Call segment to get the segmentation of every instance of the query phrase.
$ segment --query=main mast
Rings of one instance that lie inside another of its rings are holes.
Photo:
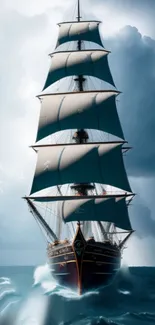
[[[78,129],[74,135],[73,138],[76,142],[77,143],[82,143],[80,144],[86,143],[89,137],[88,138],[88,133],[83,129]],[[87,195],[88,191],[89,190],[94,188],[95,187],[89,184],[76,184],[70,187],[75,190],[81,195]],[[78,88],[79,92],[83,92],[84,90],[84,83],[86,79],[85,79],[83,75],[78,75],[75,79],[75,80],[78,84]],[[80,22],[82,17],[81,16],[80,4],[80,0],[78,0],[77,11],[77,21]],[[82,40],[78,40],[77,45],[77,50],[80,51],[82,50]]]
[[[80,0],[78,0],[78,14],[77,19],[79,23],[81,19],[80,12]]]
[[[79,91],[83,91],[83,84],[85,80],[85,78],[83,78],[83,75],[79,75],[78,78],[77,78],[74,80],[78,82],[78,85]],[[82,17],[81,18],[80,5],[80,0],[78,0],[78,10],[77,21],[80,22]],[[79,52],[80,51],[82,50],[82,40],[79,40],[77,44],[77,48]]]
[[[79,75],[78,78],[77,78],[74,80],[78,82],[78,88],[80,92],[83,91],[83,84],[85,80],[85,78],[83,78],[83,75]],[[81,18],[80,5],[80,0],[78,0],[78,10],[77,21],[80,22],[82,17]],[[82,40],[79,40],[77,43],[77,47],[78,51],[81,51],[82,49]]]

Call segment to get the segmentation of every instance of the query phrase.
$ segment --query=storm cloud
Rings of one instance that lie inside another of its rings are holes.
[[[117,88],[124,93],[118,98],[118,107],[126,139],[128,140],[130,145],[134,147],[134,150],[130,151],[126,159],[129,175],[134,176],[143,176],[150,177],[155,176],[155,148],[154,144],[155,134],[155,41],[148,37],[142,37],[142,36],[135,27],[127,26],[114,37],[106,42],[106,45],[112,52],[110,60],[112,70]]]

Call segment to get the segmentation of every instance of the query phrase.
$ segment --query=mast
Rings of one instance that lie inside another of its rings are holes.
[[[77,19],[79,23],[81,19],[80,12],[80,0],[78,0],[78,14]]]
[[[83,84],[85,80],[86,79],[82,76],[84,75],[80,75],[74,80],[78,82],[78,88],[81,93],[83,90]],[[80,22],[81,20],[80,5],[80,0],[78,0],[78,8],[77,21]],[[77,43],[77,47],[78,51],[81,51],[82,49],[82,42],[80,39]]]
[[[81,143],[82,144],[86,142],[87,142],[88,138],[89,138],[87,132],[83,129],[78,129],[73,137],[77,143]],[[89,189],[94,189],[94,186],[92,186],[89,184],[76,184],[70,187],[75,190],[81,195],[87,195]],[[78,88],[79,92],[83,92],[84,91],[84,87],[83,87],[85,80],[86,80],[82,74],[80,74],[76,79],[75,77],[75,81],[78,82]],[[78,6],[77,21],[80,22],[82,17],[81,18],[80,5],[80,0],[78,0]],[[82,50],[82,40],[79,40],[77,43],[77,50],[80,51]]]

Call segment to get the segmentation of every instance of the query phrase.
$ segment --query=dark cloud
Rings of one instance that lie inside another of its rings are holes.
[[[136,7],[137,8],[141,8],[143,10],[145,9],[152,10],[150,9],[155,10],[155,4],[154,0],[134,0],[136,1],[128,0],[97,0],[95,2],[95,4],[99,3],[107,5],[112,5],[115,9],[116,1],[117,1],[117,7],[122,9],[123,8],[121,7],[130,9],[130,10]],[[90,2],[94,3],[94,0],[90,0]],[[132,8],[131,7],[132,4]]]
[[[135,27],[127,26],[118,33],[114,38],[110,39],[106,42],[106,46],[112,50],[112,54],[110,58],[110,64],[111,68],[117,88],[124,93],[119,98],[118,107],[122,124],[126,138],[134,149],[128,153],[126,161],[128,169],[129,175],[147,177],[155,176],[155,147],[154,143],[155,137],[155,41],[148,37],[142,37],[141,35]]]
[[[153,17],[153,13],[155,10],[155,1],[153,0],[124,0],[95,0],[95,6],[99,4],[102,4],[103,6],[103,11],[104,9],[104,5],[106,5],[113,8],[113,10],[117,10],[116,9],[121,11],[120,13],[121,15],[122,10],[125,11],[129,11],[132,16],[133,11],[136,10],[137,10],[139,14],[146,14],[148,13],[151,17],[151,18]],[[90,0],[91,3],[94,4],[94,0]]]
[[[89,0],[91,3],[90,10],[88,4],[86,10],[87,14],[89,10],[89,15],[92,16],[92,12],[102,20],[103,22],[109,20],[112,25],[119,24],[120,20],[124,22],[122,26],[129,25],[137,26],[144,33],[142,34],[148,35],[155,38],[154,18],[155,14],[155,1],[153,0],[116,0]],[[92,7],[94,7],[93,9],[92,11]]]
[[[135,199],[135,203],[134,201],[129,208],[130,215],[130,219],[132,224],[133,229],[136,230],[135,235],[142,239],[143,238],[148,237],[152,236],[151,237],[155,238],[155,220],[152,219],[151,213],[151,209],[150,209],[143,204],[140,199],[138,200]]]

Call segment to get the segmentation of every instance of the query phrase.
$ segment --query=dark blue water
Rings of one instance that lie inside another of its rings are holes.
[[[122,324],[132,325],[155,324],[155,268],[144,267],[134,268],[122,268],[116,277],[112,285],[106,287],[99,291],[88,293],[81,297],[75,293],[60,286],[53,281],[47,266],[43,266],[36,269],[33,267],[0,267],[0,325],[92,325],[105,325],[109,324],[113,325]]]

